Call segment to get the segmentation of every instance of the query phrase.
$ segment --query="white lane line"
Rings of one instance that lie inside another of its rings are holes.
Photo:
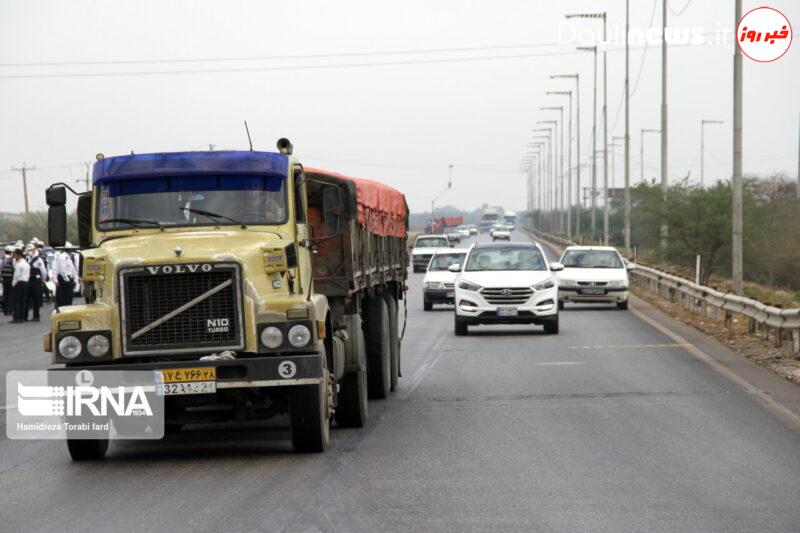
[[[731,381],[737,384],[757,398],[760,402],[777,411],[790,420],[795,427],[800,427],[800,416],[771,397],[768,393],[761,390],[751,383],[731,370],[715,359],[690,343],[680,335],[635,308],[631,308],[630,312],[679,344],[686,344],[685,350]]]

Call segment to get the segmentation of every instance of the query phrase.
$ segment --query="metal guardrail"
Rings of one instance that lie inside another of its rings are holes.
[[[794,354],[800,354],[800,309],[784,309],[766,305],[756,300],[720,291],[645,265],[638,264],[629,273],[632,283],[700,315],[717,319],[720,311],[723,315],[724,325],[733,333],[733,315],[738,314],[747,318],[747,333],[754,334],[760,329],[762,340],[768,343],[771,331],[775,347],[782,347],[784,340],[791,339]],[[576,245],[569,240],[535,230],[526,230],[540,238],[561,246]]]

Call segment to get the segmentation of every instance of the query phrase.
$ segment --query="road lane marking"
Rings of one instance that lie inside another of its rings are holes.
[[[742,377],[737,374],[709,355],[690,343],[680,335],[654,319],[631,307],[630,311],[637,317],[679,344],[686,344],[685,350],[734,383],[738,384],[764,404],[780,413],[790,421],[796,428],[800,428],[800,416],[772,398],[768,393],[761,390]]]
[[[588,349],[592,350],[597,349],[624,349],[661,348],[687,348],[694,345],[687,343],[669,343],[667,344],[642,344],[620,345],[595,345],[573,346],[569,346],[568,349]]]

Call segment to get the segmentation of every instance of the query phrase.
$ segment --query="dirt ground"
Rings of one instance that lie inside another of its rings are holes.
[[[792,382],[800,385],[800,359],[792,353],[792,340],[784,339],[782,347],[774,347],[774,332],[770,330],[769,341],[762,341],[761,332],[757,330],[755,334],[747,334],[747,319],[739,315],[733,315],[733,325],[730,330],[725,327],[723,321],[724,313],[719,312],[716,321],[710,316],[706,316],[686,310],[681,306],[670,302],[640,287],[633,287],[633,293],[657,307],[672,317],[682,321],[705,333],[713,336],[743,356],[754,361],[760,365],[768,368]]]

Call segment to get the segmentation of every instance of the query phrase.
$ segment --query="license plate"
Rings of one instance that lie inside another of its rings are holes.
[[[580,292],[582,292],[582,294],[591,295],[603,295],[607,292],[603,289],[584,289]]]
[[[446,297],[449,298],[453,298],[454,296],[454,291],[448,291],[450,292],[446,292]]]
[[[158,389],[158,395],[177,395],[200,394],[216,393],[216,381],[203,381],[201,382],[187,382],[167,383],[159,384]]]
[[[216,380],[216,367],[196,367],[194,368],[187,368],[165,369],[160,370],[161,376],[161,382],[166,383],[204,382]]]
[[[497,310],[497,316],[502,317],[518,316],[518,311],[516,307],[498,307]]]

